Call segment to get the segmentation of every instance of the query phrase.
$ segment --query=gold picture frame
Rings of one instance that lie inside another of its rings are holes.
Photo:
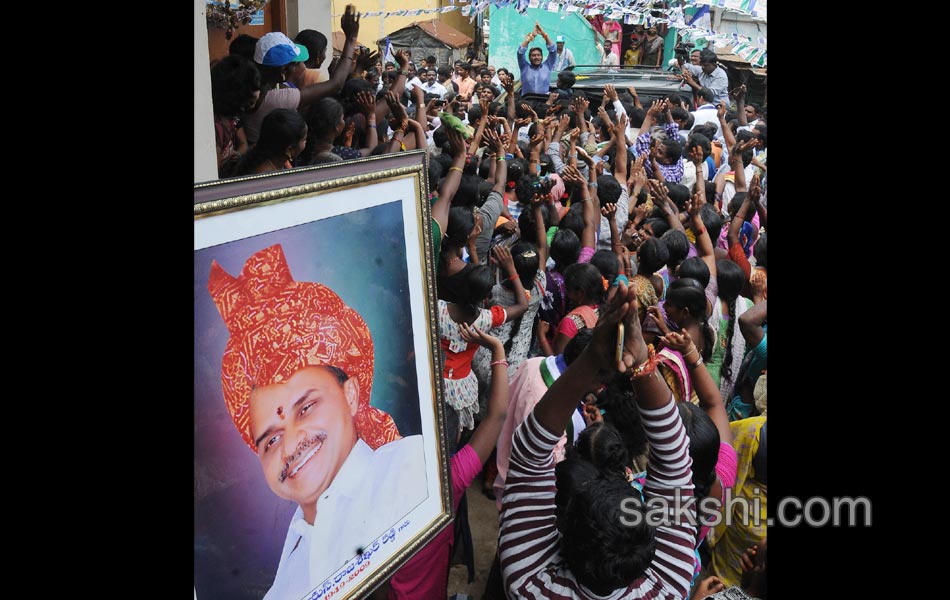
[[[406,498],[408,512],[390,523],[382,516],[394,503],[387,477],[354,476],[354,449],[330,479],[330,487],[319,493],[311,537],[325,536],[309,547],[306,593],[294,596],[318,600],[364,598],[450,523],[452,510],[436,307],[435,270],[425,151],[416,151],[194,185],[194,307],[195,377],[194,410],[195,598],[259,598],[283,582],[276,580],[278,569],[292,569],[294,547],[287,551],[308,503],[278,496],[291,464],[291,478],[306,465],[325,465],[334,455],[324,432],[318,447],[297,460],[288,439],[300,422],[288,409],[286,427],[282,404],[277,412],[281,419],[254,445],[254,420],[242,430],[242,412],[226,399],[232,375],[225,375],[223,363],[235,351],[228,340],[237,335],[226,320],[226,303],[213,297],[211,280],[220,277],[236,285],[248,276],[251,257],[277,256],[294,281],[326,286],[363,319],[372,339],[369,404],[392,418],[404,449],[410,439],[417,457],[403,465],[402,481],[424,481],[425,490]],[[361,479],[355,499],[331,509],[321,503],[334,485]],[[277,485],[269,478],[264,454],[282,442],[284,471]],[[246,368],[252,387],[277,384],[252,380],[259,371]],[[332,524],[319,518],[337,515]],[[260,401],[244,400],[243,408]],[[255,359],[242,356],[248,365]]]

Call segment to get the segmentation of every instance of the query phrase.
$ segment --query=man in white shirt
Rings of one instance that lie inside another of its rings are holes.
[[[440,100],[444,100],[447,92],[446,87],[439,83],[437,79],[437,70],[433,67],[427,70],[425,74],[425,82],[423,82],[421,86],[425,94],[437,94]]]
[[[554,70],[557,72],[576,65],[576,64],[573,54],[570,49],[565,49],[565,39],[563,35],[558,35],[556,38],[556,47],[557,59],[555,63]]]
[[[279,243],[251,255],[238,278],[230,276],[218,263],[213,261],[207,287],[231,334],[222,356],[222,385],[226,406],[245,443],[258,455],[267,484],[277,496],[298,503],[284,543],[275,580],[265,599],[301,598],[371,546],[428,496],[422,435],[402,437],[390,416],[370,405],[374,358],[372,338],[364,319],[329,288],[319,283],[294,281]]]
[[[605,40],[603,48],[603,56],[601,60],[601,66],[606,67],[611,70],[615,70],[614,68],[619,66],[620,63],[618,54],[613,50],[614,46],[610,40]]]

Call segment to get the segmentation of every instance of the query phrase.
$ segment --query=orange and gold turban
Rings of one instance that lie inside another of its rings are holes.
[[[249,429],[249,406],[251,391],[258,387],[287,381],[297,370],[310,365],[336,366],[358,381],[360,390],[359,404],[355,418],[356,434],[374,449],[401,437],[390,415],[370,406],[374,361],[372,337],[366,324],[358,313],[346,305],[330,288],[318,283],[294,281],[280,245],[275,245],[251,255],[237,279],[228,274],[216,261],[212,261],[208,285],[209,291],[230,333],[222,361],[222,383],[226,406],[238,430],[250,448],[257,451]]]

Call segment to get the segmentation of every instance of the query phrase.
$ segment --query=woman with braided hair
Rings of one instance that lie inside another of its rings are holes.
[[[720,389],[724,401],[731,399],[736,376],[745,353],[745,339],[737,330],[738,317],[753,305],[751,300],[740,295],[740,291],[745,281],[745,276],[741,267],[731,260],[717,260],[718,282],[718,298],[714,304],[710,324],[718,331],[717,342],[707,367],[714,380]]]

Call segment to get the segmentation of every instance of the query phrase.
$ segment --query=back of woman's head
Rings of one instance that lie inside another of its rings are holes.
[[[535,216],[533,210],[526,209],[521,211],[517,221],[521,239],[527,241],[537,244],[537,232]],[[549,220],[550,216],[549,207],[543,204],[541,208],[542,219],[546,224]],[[547,229],[545,224],[545,230]]]
[[[691,278],[697,280],[704,288],[709,284],[710,276],[711,275],[708,267],[703,259],[697,256],[686,258],[680,265],[676,274],[678,278]]]
[[[571,209],[566,212],[559,222],[559,230],[571,230],[579,240],[582,236],[585,225],[582,212],[577,210],[573,210],[573,206],[580,204],[579,203],[572,205]]]
[[[669,224],[665,219],[652,217],[645,220],[644,225],[650,225],[653,232],[653,236],[658,238],[662,237],[665,233],[671,229]]]
[[[689,243],[688,239],[683,231],[671,229],[661,236],[661,241],[667,246],[669,253],[667,264],[671,271],[675,271],[676,267],[686,258],[689,252]]]
[[[645,510],[636,491],[622,476],[611,471],[602,471],[575,451],[556,466],[556,483],[555,508],[557,528],[561,535],[560,549],[569,569],[577,581],[599,595],[605,595],[616,589],[625,587],[646,572],[655,554],[655,530],[644,517]]]
[[[566,290],[578,290],[584,295],[584,304],[600,304],[604,296],[604,292],[603,277],[598,269],[590,263],[576,263],[569,266],[563,273]]]
[[[231,54],[220,60],[211,70],[211,82],[213,110],[216,115],[233,116],[240,114],[253,96],[254,92],[261,87],[260,74],[254,63],[236,54]]]
[[[446,229],[443,239],[443,251],[447,248],[460,248],[464,246],[469,236],[474,228],[474,216],[472,210],[464,207],[451,207]]]
[[[581,248],[581,243],[579,237],[572,230],[568,229],[560,228],[555,234],[552,240],[550,251],[550,256],[555,262],[556,270],[562,273],[569,266],[577,262]]]
[[[659,239],[655,237],[650,237],[640,247],[637,254],[639,263],[639,270],[643,273],[653,274],[664,266],[669,261],[669,250],[666,245]]]
[[[578,330],[577,334],[569,341],[564,350],[563,355],[566,365],[571,365],[581,354],[586,348],[592,338],[593,332],[591,328],[584,327]]]
[[[603,410],[604,421],[612,426],[620,433],[627,456],[629,467],[634,459],[645,453],[647,446],[647,439],[636,403],[635,395],[629,377],[619,374],[612,379],[607,384],[597,395],[597,406]]]
[[[513,158],[507,162],[507,182],[517,182],[527,171],[527,163],[522,158]]]
[[[697,280],[690,278],[678,278],[670,284],[666,296],[666,303],[681,309],[688,309],[695,319],[702,321],[706,318],[707,308],[705,293],[705,287],[700,284]]]
[[[288,147],[297,145],[307,134],[307,124],[298,111],[291,109],[274,109],[263,118],[258,142],[253,149],[261,156],[270,157],[283,155]]]
[[[515,267],[524,288],[530,292],[533,286],[532,282],[539,268],[539,256],[537,252],[537,247],[531,242],[522,241],[513,245],[510,250]]]
[[[723,225],[723,220],[718,210],[711,204],[707,202],[700,208],[700,217],[714,245]],[[713,196],[707,196],[708,199]]]
[[[515,192],[518,202],[525,204],[529,204],[534,194],[533,183],[535,178],[525,175],[516,180]]]
[[[613,283],[619,272],[619,267],[617,255],[613,252],[608,250],[600,250],[595,252],[590,261],[600,272],[603,277],[607,280],[608,284]]]
[[[484,180],[476,175],[465,172],[461,175],[461,179],[456,193],[452,200],[453,207],[467,207],[470,209],[477,204],[478,196],[479,198],[481,182],[488,183]]]
[[[466,286],[467,302],[469,305],[476,306],[489,297],[494,285],[494,279],[491,271],[487,265],[481,264],[475,266],[469,270],[466,276]]]
[[[728,302],[732,302],[736,300],[739,295],[746,277],[741,267],[731,260],[725,259],[721,259],[716,262],[717,272],[718,297]]]
[[[720,435],[715,425],[709,416],[699,407],[689,402],[680,402],[677,406],[690,442],[689,447],[689,453],[692,460],[692,480],[695,486],[694,494],[697,502],[708,496],[711,487],[717,476],[715,469],[718,458],[720,446]]]
[[[668,194],[669,198],[677,207],[682,213],[686,208],[686,204],[690,199],[690,189],[684,185],[667,182]]]
[[[342,104],[335,97],[324,97],[316,101],[311,112],[310,125],[313,134],[320,138],[325,138],[329,133],[333,132],[338,125],[344,113]]]

